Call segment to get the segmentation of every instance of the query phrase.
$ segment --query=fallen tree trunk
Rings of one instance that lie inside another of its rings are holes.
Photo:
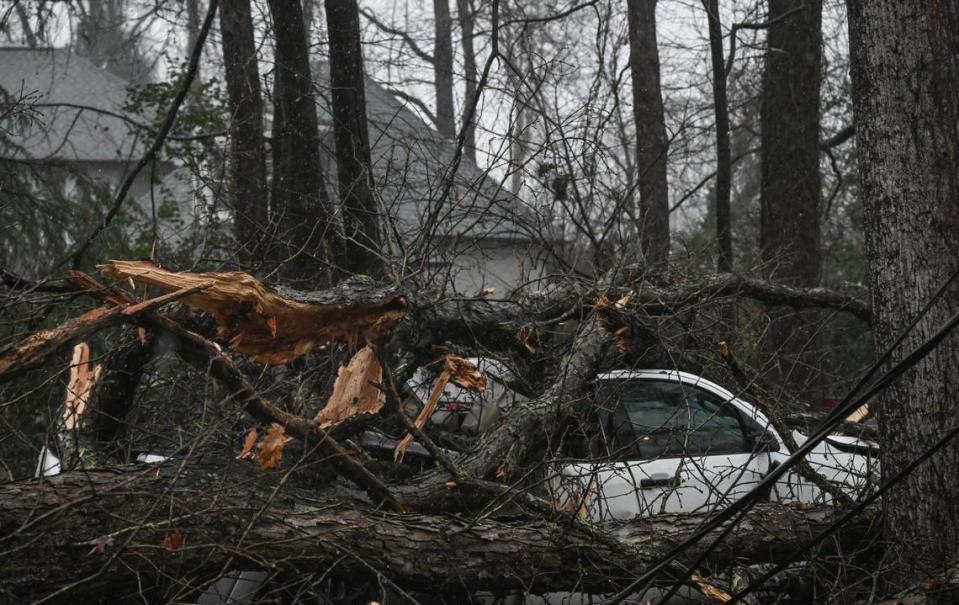
[[[72,602],[108,589],[112,602],[123,602],[126,590],[183,590],[184,585],[200,586],[231,569],[283,570],[299,578],[335,565],[333,574],[353,579],[381,575],[390,583],[412,591],[502,590],[513,589],[535,592],[566,590],[609,590],[629,580],[701,525],[703,517],[670,515],[618,525],[609,529],[633,552],[631,557],[558,518],[516,516],[504,519],[393,513],[370,509],[346,499],[318,499],[314,493],[291,487],[287,473],[256,471],[254,465],[231,461],[212,468],[169,463],[157,466],[67,473],[41,480],[23,481],[0,486],[0,596],[15,602],[30,602],[54,595],[51,602]],[[790,553],[797,543],[825,527],[831,519],[830,509],[800,510],[772,504],[757,506],[742,524],[710,556],[709,562],[721,564],[774,561]],[[872,519],[865,518],[843,533],[848,540],[863,538]]]

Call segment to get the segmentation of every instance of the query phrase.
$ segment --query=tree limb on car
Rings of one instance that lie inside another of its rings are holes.
[[[457,516],[388,513],[341,499],[331,500],[286,483],[286,473],[258,471],[253,464],[229,460],[220,465],[196,467],[173,463],[144,467],[80,471],[0,486],[0,594],[25,602],[45,597],[68,585],[71,602],[106,589],[119,602],[125,591],[149,590],[159,580],[173,586],[210,580],[231,569],[283,569],[298,578],[334,562],[333,574],[353,578],[370,575],[371,568],[407,590],[521,590],[535,592],[569,590],[609,591],[629,580],[702,523],[700,515],[668,515],[607,527],[635,555],[627,560],[618,550],[554,518],[521,516],[473,519]],[[773,561],[790,553],[802,536],[818,533],[832,519],[830,509],[802,510],[771,504],[758,506],[710,556],[710,563],[721,564]],[[859,541],[870,531],[872,518],[864,518],[843,532],[844,541]]]

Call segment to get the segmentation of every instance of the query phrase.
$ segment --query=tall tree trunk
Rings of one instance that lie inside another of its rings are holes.
[[[526,106],[527,102],[523,94],[524,80],[510,69],[508,77],[513,99],[512,118],[509,130],[510,174],[510,189],[514,194],[519,195],[524,181],[524,166],[529,153],[527,141],[528,119]],[[511,62],[515,65],[515,57],[511,57]]]
[[[628,0],[627,5],[634,115],[636,126],[638,179],[639,185],[639,226],[643,252],[648,263],[665,265],[669,251],[669,211],[667,169],[668,139],[666,129],[660,82],[660,69],[656,30],[656,0]]]
[[[436,114],[437,124],[441,134],[452,139],[456,137],[455,112],[453,94],[453,59],[451,30],[452,22],[450,14],[448,0],[433,0],[435,29],[433,61],[434,73],[434,83],[436,98]]]
[[[959,265],[959,127],[956,122],[959,105],[959,20],[955,3],[944,0],[849,0],[849,20],[855,117],[870,269],[877,349],[884,349]],[[896,569],[885,577],[895,584],[921,579],[957,559],[959,545],[959,444],[953,443],[911,473],[908,479],[883,497],[884,528]],[[959,419],[959,335],[952,335],[883,395],[879,409],[883,474],[893,475]],[[907,337],[901,350],[908,351],[930,335],[934,327],[959,310],[959,292],[954,286]]]
[[[797,286],[810,287],[817,285],[821,277],[819,137],[819,108],[822,51],[821,22],[822,0],[809,0],[798,13],[792,0],[769,0],[768,21],[771,25],[768,30],[764,87],[761,106],[761,159],[762,165],[760,235],[761,256],[775,280]],[[814,340],[816,313],[798,315],[793,310],[771,309],[772,320],[768,339],[779,351],[784,382],[804,400],[815,401],[817,377]]]
[[[287,246],[280,246],[278,261],[282,261],[281,273],[289,280],[302,280],[315,286],[327,279],[326,265],[330,244],[339,243],[331,218],[330,204],[324,183],[320,154],[318,123],[302,8],[299,0],[269,0],[275,35],[276,67],[274,84],[273,171],[273,224],[279,229],[278,236]]]
[[[732,270],[733,261],[730,202],[731,194],[731,153],[730,149],[728,107],[722,28],[718,0],[702,0],[707,13],[709,25],[709,40],[712,70],[716,136],[717,169],[715,191],[715,212],[717,228],[718,255],[717,268],[719,272],[728,272]]]
[[[760,246],[763,260],[772,267],[775,280],[799,286],[813,286],[819,283],[821,269],[820,233],[819,106],[821,75],[821,0],[806,2],[803,9],[790,15],[785,14],[796,7],[791,0],[769,0],[768,22],[772,23],[768,30],[765,77],[761,108],[762,152],[761,215]]]
[[[31,23],[29,15],[21,2],[17,2],[14,6],[21,25],[23,36],[29,48],[38,48],[38,40]]]
[[[230,127],[229,172],[228,190],[233,212],[235,237],[241,262],[247,264],[265,254],[267,246],[264,236],[268,221],[265,152],[263,132],[262,101],[252,20],[249,0],[236,0],[222,3],[220,7],[220,23],[226,82],[231,119]]]
[[[305,33],[305,37],[307,42],[307,46],[310,47],[312,43],[313,26],[315,15],[316,4],[317,0],[303,0],[303,17]]]
[[[199,35],[201,23],[199,3],[199,0],[187,0],[186,4],[187,16],[187,42],[184,55],[189,57],[196,45]],[[198,65],[193,84],[194,89],[201,85],[202,81],[200,68],[202,66]]]
[[[329,39],[330,57],[331,98],[339,195],[344,219],[346,253],[341,262],[344,268],[355,273],[374,274],[382,273],[382,263],[378,256],[380,248],[379,217],[372,189],[371,159],[366,111],[364,73],[359,25],[357,0],[326,0],[325,5]]]
[[[475,96],[478,78],[478,73],[474,43],[474,27],[475,13],[471,0],[456,0],[458,18],[461,30],[465,88],[463,107],[464,149],[464,155],[475,163],[476,159],[475,117],[468,117],[470,105]]]

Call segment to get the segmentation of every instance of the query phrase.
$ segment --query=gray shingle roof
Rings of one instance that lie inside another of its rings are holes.
[[[478,238],[528,239],[520,224],[533,218],[532,213],[520,199],[466,157],[462,158],[449,198],[437,213],[445,176],[455,154],[455,142],[441,135],[401,101],[374,80],[366,77],[365,90],[374,178],[382,203],[394,219],[401,234],[411,236],[421,230],[428,216],[435,213],[439,218],[438,235],[465,236]],[[336,192],[331,127],[329,70],[326,62],[316,62],[313,66],[319,121],[324,132],[323,144],[326,155],[326,174],[331,192]]]
[[[7,94],[36,93],[41,122],[34,123],[22,131],[13,133],[14,142],[21,148],[3,153],[22,158],[77,161],[126,161],[142,152],[146,132],[139,132],[123,119],[88,110],[71,107],[48,107],[44,104],[60,104],[83,105],[128,116],[122,108],[127,96],[128,83],[67,49],[0,48],[0,86]]]

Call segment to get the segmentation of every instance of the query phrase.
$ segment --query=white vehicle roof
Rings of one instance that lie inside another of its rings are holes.
[[[628,369],[619,369],[597,374],[596,381],[631,380],[663,380],[679,382],[704,389],[731,402],[734,406],[752,420],[776,435],[782,444],[782,439],[773,428],[770,421],[757,408],[721,386],[698,375],[677,370],[653,369],[632,370]]]

